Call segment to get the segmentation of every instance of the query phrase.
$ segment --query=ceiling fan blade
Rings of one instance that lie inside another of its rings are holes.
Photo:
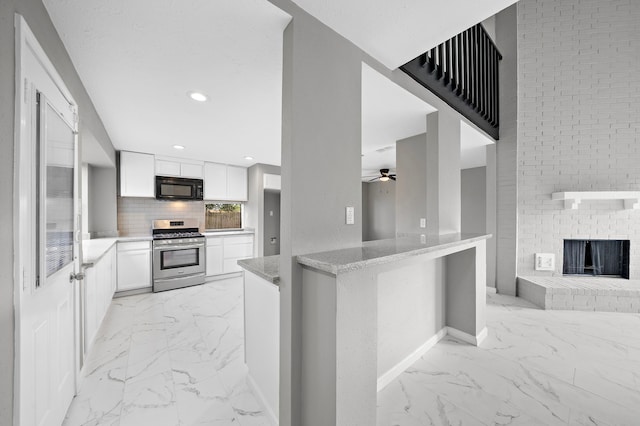
[[[379,177],[374,177],[374,178],[369,180],[369,182],[371,182],[375,181],[379,179]]]
[[[389,175],[389,178],[394,181],[396,181],[396,175]]]

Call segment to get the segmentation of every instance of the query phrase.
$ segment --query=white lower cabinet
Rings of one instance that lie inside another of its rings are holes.
[[[144,288],[148,288],[152,286],[151,261],[151,241],[135,241],[133,242],[119,242],[117,253],[118,270],[117,277],[117,292]]]
[[[206,261],[206,276],[212,276],[243,271],[237,264],[237,260],[253,257],[253,235],[231,235],[229,236],[207,236]]]
[[[84,318],[84,349],[85,353],[88,351],[103,320],[109,307],[115,291],[116,269],[115,246],[107,251],[94,265],[85,269],[84,288],[85,305]]]
[[[227,236],[223,237],[224,257],[223,269],[224,273],[238,272],[243,270],[237,265],[237,261],[239,260],[253,257],[253,235],[240,235],[236,236]]]
[[[206,276],[211,276],[221,274],[223,273],[223,259],[224,261],[223,252],[222,237],[206,237]]]

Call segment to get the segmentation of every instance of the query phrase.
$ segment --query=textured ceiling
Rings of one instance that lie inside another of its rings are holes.
[[[246,165],[256,162],[280,165],[282,53],[282,33],[291,17],[265,0],[44,0],[45,5],[98,112],[116,149],[121,149]],[[200,91],[211,97],[207,103],[197,103],[187,97],[187,91]],[[183,152],[172,149],[173,144],[185,145]],[[253,161],[243,160],[246,155],[254,157]]]

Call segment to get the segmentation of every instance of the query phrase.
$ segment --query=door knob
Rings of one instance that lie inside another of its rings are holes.
[[[75,280],[80,281],[84,279],[84,273],[81,272],[77,273],[73,273],[73,272],[70,274],[69,281],[71,283]]]

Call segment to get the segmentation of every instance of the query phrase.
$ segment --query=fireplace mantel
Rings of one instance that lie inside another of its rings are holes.
[[[564,201],[565,209],[578,209],[579,206],[582,200],[624,200],[624,209],[640,209],[640,191],[576,191],[572,192],[555,192],[551,194],[553,200],[559,200]]]

